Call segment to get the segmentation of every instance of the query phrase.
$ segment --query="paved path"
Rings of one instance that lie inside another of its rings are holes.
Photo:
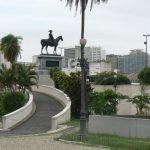
[[[27,121],[22,124],[11,131],[8,132],[0,131],[0,135],[20,135],[35,134],[44,133],[51,129],[51,124],[50,119],[51,121],[51,116],[53,116],[61,111],[63,108],[60,103],[59,103],[55,100],[47,95],[41,94],[43,93],[33,92],[34,100],[36,104],[36,111],[34,115]]]
[[[25,137],[21,136],[13,137],[1,137],[0,140],[0,150],[108,150],[107,148],[93,147],[89,146],[85,146],[74,144],[69,144],[62,142],[61,142],[54,140],[54,137],[57,135],[47,135],[43,136],[30,136]]]

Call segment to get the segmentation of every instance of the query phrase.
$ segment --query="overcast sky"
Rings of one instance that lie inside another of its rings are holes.
[[[48,38],[48,31],[52,28],[54,38],[62,34],[64,41],[60,43],[59,47],[72,47],[79,44],[81,25],[80,18],[80,10],[79,8],[76,17],[74,8],[70,11],[69,7],[65,7],[67,0],[5,0],[0,0],[0,38],[1,38],[10,33],[14,34],[16,36],[21,35],[23,39],[21,46],[23,50],[22,53],[22,57],[21,61],[32,61],[32,56],[40,54],[41,45],[40,44],[40,40],[44,38]],[[91,13],[88,7],[86,11],[85,30],[85,37],[87,40],[87,46],[100,46],[104,48],[107,54],[113,53],[116,54],[127,54],[133,49],[145,49],[144,40],[145,42],[145,37],[141,36],[144,34],[150,34],[150,0],[108,0],[108,3],[103,4],[99,5],[94,5]],[[148,52],[150,52],[150,44],[148,46]],[[52,52],[52,48],[49,48],[49,52]],[[150,43],[150,38],[148,42]]]

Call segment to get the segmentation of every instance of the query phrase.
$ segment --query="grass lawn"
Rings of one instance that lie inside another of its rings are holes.
[[[107,146],[114,150],[150,150],[150,139],[145,139],[127,138],[121,137],[113,135],[103,134],[92,134],[88,133],[87,135],[87,139],[82,143],[91,145],[96,146],[100,145]],[[80,141],[79,136],[79,132],[70,133],[66,133],[66,132],[59,138],[62,139],[70,141]],[[75,126],[79,126],[79,119],[72,119],[71,121],[66,124],[68,125]]]
[[[75,118],[71,118],[71,120],[70,121],[65,123],[66,125],[71,126],[79,126],[80,124],[80,120]]]

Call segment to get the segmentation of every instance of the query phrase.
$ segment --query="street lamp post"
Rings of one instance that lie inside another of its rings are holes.
[[[146,41],[144,43],[146,46],[146,54],[145,58],[146,56],[145,61],[145,67],[148,67],[148,61],[147,48],[147,37],[150,36],[149,34],[145,35],[145,34],[142,35],[146,37]]]
[[[115,92],[116,94],[117,84],[116,79],[117,81],[117,75],[115,73],[114,78],[115,79],[114,86]]]
[[[87,1],[83,0],[81,6],[82,4],[81,9],[82,9],[81,24],[81,37],[80,41],[81,49],[81,59],[80,63],[81,67],[81,110],[80,114],[81,112],[80,117],[80,140],[84,140],[86,137],[86,103],[85,105],[86,101],[86,82],[85,67],[84,49],[84,48],[86,44],[86,39],[84,39],[84,28],[85,14],[86,2]]]

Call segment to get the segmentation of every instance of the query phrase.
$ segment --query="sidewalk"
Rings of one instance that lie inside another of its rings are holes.
[[[0,137],[0,150],[109,150],[105,148],[96,147],[92,147],[81,145],[74,144],[68,143],[57,141],[56,141],[53,139],[59,136],[59,134],[53,134],[55,135],[51,135],[35,136],[27,136],[5,137]]]

